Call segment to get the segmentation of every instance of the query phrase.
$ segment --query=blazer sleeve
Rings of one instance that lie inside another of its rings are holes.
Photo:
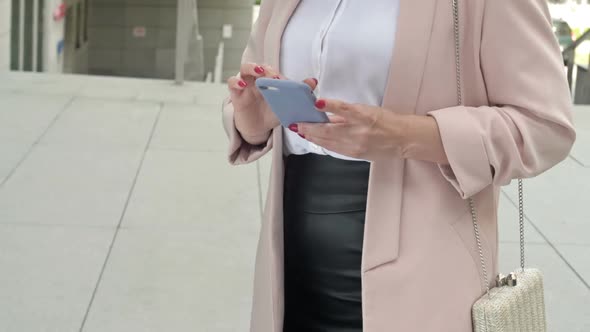
[[[428,114],[436,118],[449,165],[439,165],[442,174],[455,188],[463,198],[471,197],[490,185],[508,185],[512,179],[533,177],[547,170],[563,160],[568,156],[576,137],[572,121],[572,102],[558,43],[553,33],[546,0],[486,0],[485,4],[480,54],[480,60],[490,106],[476,107],[457,106],[433,111]]]
[[[269,131],[267,142],[259,145],[253,145],[244,140],[234,123],[234,109],[230,97],[226,97],[223,101],[222,108],[222,119],[224,128],[229,140],[229,147],[228,156],[230,164],[237,165],[250,163],[255,161],[267,153],[272,147],[272,131]],[[257,63],[264,63],[264,42],[267,29],[275,0],[266,0],[262,2],[259,16],[253,27],[248,43],[242,57],[242,63],[252,62]]]

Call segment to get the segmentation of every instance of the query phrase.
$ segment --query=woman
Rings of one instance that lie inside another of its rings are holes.
[[[546,0],[459,0],[460,38],[463,106],[456,103],[457,90],[452,0],[264,0],[259,18],[246,49],[240,74],[228,80],[230,95],[223,106],[224,124],[230,140],[229,160],[233,165],[253,162],[272,149],[273,162],[270,185],[257,256],[251,331],[257,332],[306,331],[339,332],[380,332],[384,331],[425,332],[471,332],[471,306],[497,274],[497,215],[499,188],[514,179],[536,176],[566,158],[575,139],[571,111],[571,101],[558,45],[552,31]],[[318,110],[331,114],[330,124],[297,123],[283,129],[255,88],[254,81],[260,77],[303,80],[316,90]],[[467,198],[473,198],[477,210],[488,280],[483,281]]]

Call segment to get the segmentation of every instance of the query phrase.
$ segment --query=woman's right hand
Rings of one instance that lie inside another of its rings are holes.
[[[275,70],[270,66],[251,63],[246,63],[241,66],[239,75],[228,78],[228,87],[230,91],[230,96],[234,109],[234,122],[237,129],[245,140],[252,144],[258,144],[263,143],[268,139],[269,131],[280,124],[279,120],[272,111],[255,85],[256,79],[262,77],[280,79],[284,78]],[[314,90],[317,84],[316,79],[308,79],[304,81]]]

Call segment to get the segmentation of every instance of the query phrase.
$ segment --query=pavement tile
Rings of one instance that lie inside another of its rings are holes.
[[[559,244],[555,246],[557,249],[572,266],[575,271],[580,274],[587,284],[590,284],[590,245],[561,245]]]
[[[145,87],[140,90],[138,96],[138,100],[143,101],[172,102],[170,103],[194,103],[195,98],[193,97],[192,84],[187,84],[180,86],[175,84],[171,81],[161,81],[160,84],[148,87]]]
[[[228,140],[223,128],[221,118],[220,112],[209,107],[198,106],[193,104],[175,104],[167,103],[164,106],[149,149],[164,149],[181,150],[226,152],[228,148]]]
[[[578,130],[589,130],[590,132],[590,105],[575,105],[573,115],[574,113],[574,125],[577,131]]]
[[[83,86],[79,81],[59,80],[48,79],[48,80],[23,81],[17,82],[10,87],[8,90],[28,96],[34,95],[35,96],[75,96],[80,91]]]
[[[499,206],[498,217],[499,241],[502,242],[506,242],[519,243],[520,239],[520,230],[518,209],[501,193]],[[532,226],[526,219],[525,222],[525,243],[543,243],[547,242],[543,238]]]
[[[78,332],[97,281],[113,235],[113,230],[96,228],[75,228],[8,225],[0,225],[0,265],[2,269],[0,276],[0,318],[2,331],[13,332],[45,331],[50,332]]]
[[[577,105],[574,109],[574,123],[577,133],[576,141],[572,150],[571,154],[575,159],[586,167],[590,168],[590,105]]]
[[[0,190],[0,223],[23,223],[113,226],[118,223],[141,158],[141,152],[123,151],[117,152],[79,151],[75,152],[45,147],[36,147],[29,156]]]
[[[200,105],[207,105],[211,107],[216,110],[221,110],[221,107],[225,98],[229,96],[229,92],[225,84],[210,84],[196,83],[193,89],[195,97],[195,102]]]
[[[18,142],[12,142],[0,141],[0,184],[3,183],[6,178],[12,171],[26,154],[32,145],[28,143]]]
[[[97,76],[82,76],[84,79],[84,87],[78,92],[78,96],[106,99],[108,100],[113,99],[132,100],[136,101],[141,91],[148,89],[153,89],[154,86],[159,86],[163,84],[170,84],[171,81],[145,79],[141,79],[129,77]]]
[[[590,222],[590,209],[588,209],[588,197],[590,197],[590,172],[585,168],[570,159],[566,159],[564,162],[536,178],[524,180],[525,212],[528,217],[553,244],[590,244]],[[517,201],[518,192],[516,188],[517,180],[504,189],[512,201]],[[576,178],[571,178],[574,173]]]
[[[0,141],[7,142],[29,143],[31,144],[41,136],[59,113],[67,106],[72,97],[65,96],[37,96],[34,98],[28,95],[0,92]]]
[[[113,99],[117,100],[134,101],[137,99],[139,93],[138,88],[132,87],[122,86],[119,84],[114,83],[110,84],[106,83],[103,85],[86,85],[76,94],[80,97],[92,98],[105,99],[109,100]]]
[[[236,167],[229,166],[223,153],[205,153],[178,151],[149,151],[144,162],[123,222],[123,227],[130,227],[206,229],[214,228],[221,232],[230,229],[238,230],[253,237],[257,236],[256,229],[260,222],[258,187],[255,164]]]
[[[149,140],[160,106],[155,103],[131,102],[80,98],[75,100],[65,113],[64,112],[39,143],[46,146],[57,146],[75,150],[117,150],[124,149],[143,150]]]
[[[579,129],[578,128],[577,133],[576,141],[573,147],[571,152],[571,156],[585,167],[590,169],[590,129],[587,130]]]
[[[247,331],[249,324],[253,276],[253,264],[256,244],[254,238],[230,229],[211,228],[207,231],[129,230],[124,228],[119,233],[87,321],[84,332],[122,332],[135,331],[150,332],[173,331],[207,331],[224,332]]]

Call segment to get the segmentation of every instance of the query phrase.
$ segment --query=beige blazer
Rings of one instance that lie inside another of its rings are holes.
[[[474,196],[479,216],[481,233],[490,286],[497,273],[497,214],[500,186],[508,184],[512,179],[536,176],[566,158],[575,139],[572,123],[571,101],[559,48],[552,31],[546,0],[460,0],[462,75],[465,106],[456,106],[455,54],[451,0],[402,0],[394,51],[383,106],[393,112],[429,115],[436,117],[450,166],[386,156],[371,166],[362,266],[362,290],[364,332],[472,332],[470,311],[473,303],[483,292],[480,266],[468,204],[465,198]],[[273,159],[270,184],[257,254],[251,332],[282,332],[283,309],[283,253],[282,196],[283,184],[282,131],[276,127],[265,145],[253,146],[244,141],[234,126],[232,101],[226,98],[223,109],[224,125],[230,140],[229,159],[234,165],[252,162],[271,150]],[[282,32],[300,0],[265,0],[242,61],[268,64],[279,69],[279,56]]]

